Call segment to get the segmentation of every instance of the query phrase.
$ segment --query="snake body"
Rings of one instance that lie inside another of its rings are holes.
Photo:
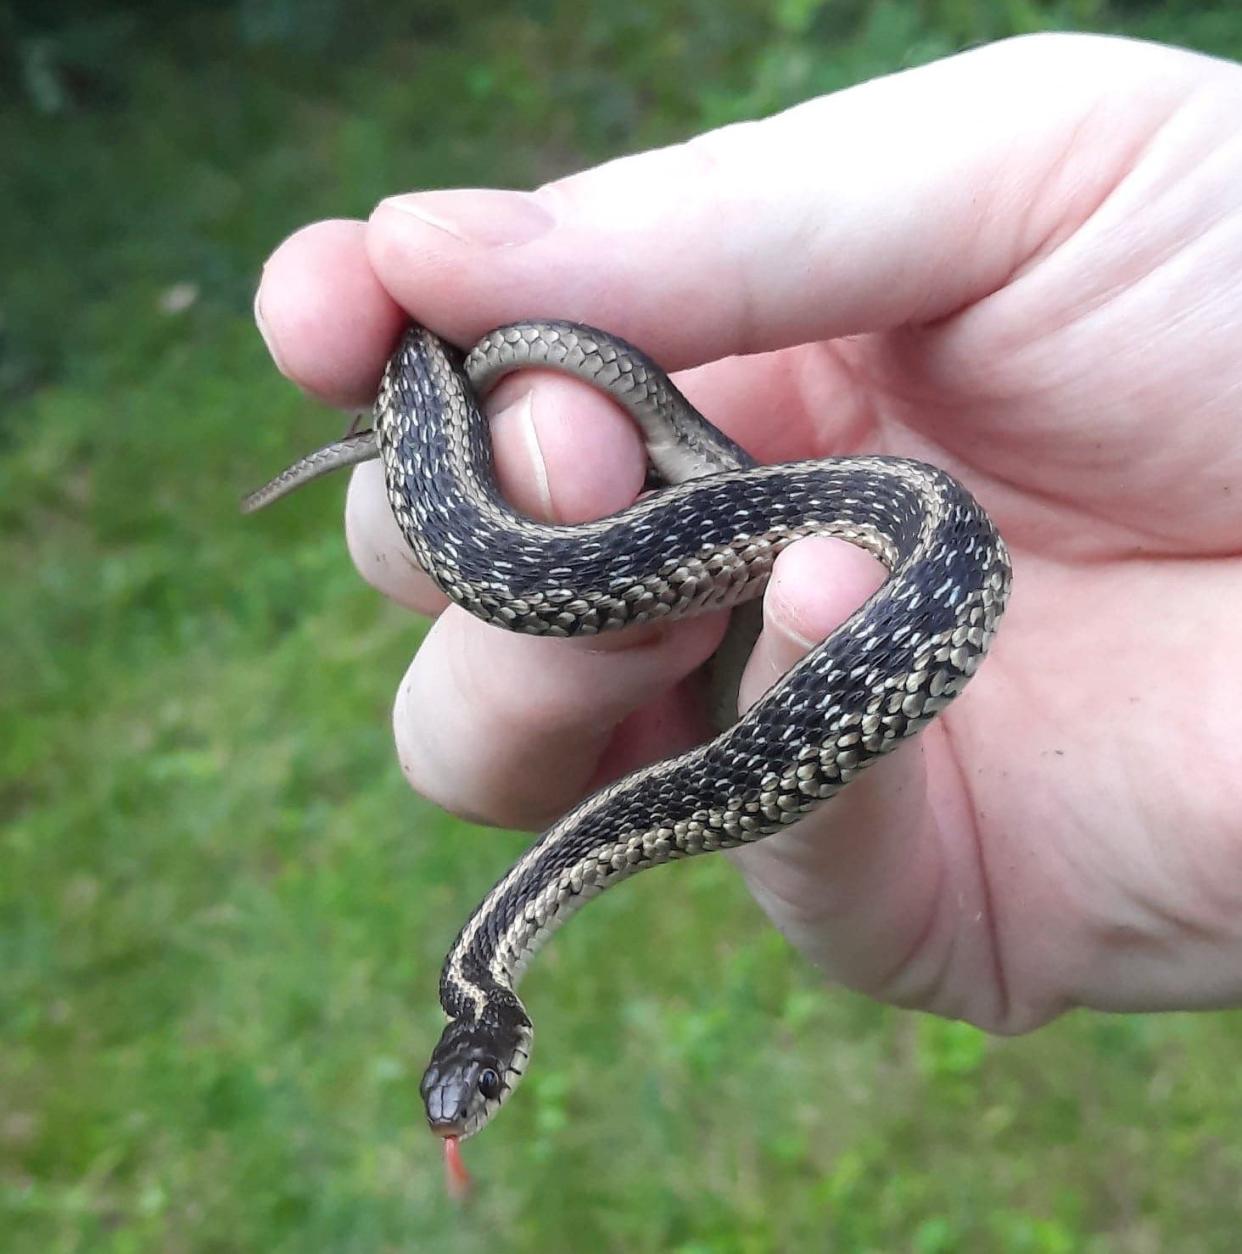
[[[520,1080],[530,1055],[533,1028],[515,986],[538,947],[585,902],[638,870],[764,838],[801,818],[838,792],[867,765],[913,735],[960,693],[987,650],[1008,597],[1011,576],[1006,548],[979,504],[948,474],[917,461],[874,455],[761,467],[696,412],[652,361],[617,337],[571,323],[527,322],[487,335],[464,359],[424,328],[410,327],[387,366],[375,406],[374,427],[313,454],[247,500],[253,509],[327,470],[379,455],[395,519],[421,566],[450,598],[490,624],[535,635],[577,636],[742,604],[761,595],[778,552],[803,536],[824,535],[850,540],[880,560],[890,577],[866,603],[711,742],[601,788],[549,829],[508,871],[471,915],[445,958],[438,991],[448,1021],[420,1087],[432,1130],[449,1139],[470,1136],[488,1121]],[[498,494],[487,425],[476,400],[504,372],[526,366],[562,369],[601,387],[627,410],[642,430],[652,467],[668,487],[601,521],[569,526],[540,523],[515,513]]]

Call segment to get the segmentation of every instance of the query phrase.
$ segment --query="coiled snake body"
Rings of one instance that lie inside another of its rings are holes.
[[[388,364],[374,410],[374,426],[299,461],[243,504],[253,510],[330,469],[380,455],[396,521],[422,567],[449,597],[489,623],[525,633],[574,636],[737,605],[760,596],[778,552],[804,535],[836,536],[862,547],[887,567],[889,579],[862,607],[773,686],[745,715],[704,746],[638,771],[596,792],[546,832],[492,889],[464,926],[444,961],[439,998],[449,1018],[421,1086],[429,1125],[452,1143],[482,1128],[512,1091],[528,1063],[533,1028],[514,986],[536,949],[583,903],[636,870],[760,839],[794,822],[832,796],[870,763],[916,732],[964,688],[990,643],[1010,590],[1010,568],[1004,544],[974,499],[949,475],[917,461],[871,455],[761,467],[696,412],[648,357],[613,336],[570,323],[532,322],[499,329],[483,339],[464,360],[424,328],[411,327]],[[542,524],[513,512],[497,493],[488,429],[475,398],[510,369],[533,365],[562,369],[601,387],[630,413],[642,430],[653,469],[670,486],[599,522],[570,526]]]

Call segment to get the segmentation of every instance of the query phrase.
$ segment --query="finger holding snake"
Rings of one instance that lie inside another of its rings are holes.
[[[1238,296],[1236,165],[1225,144],[1242,97],[1237,67],[1151,46],[1089,39],[1016,40],[819,101],[772,120],[590,171],[537,193],[431,193],[380,206],[368,226],[331,224],[290,241],[269,267],[261,302],[269,340],[287,372],[331,399],[365,402],[407,313],[464,347],[492,326],[536,312],[583,319],[615,329],[670,367],[703,366],[678,376],[694,404],[763,461],[877,449],[927,459],[960,475],[993,509],[1019,563],[1019,594],[982,681],[917,743],[897,751],[809,820],[736,856],[775,922],[836,978],[882,996],[1009,1031],[1031,1028],[1074,1004],[1116,1009],[1232,1004],[1242,995],[1238,855],[1237,664],[1218,610],[1242,596],[1236,419]],[[518,648],[494,677],[450,680],[440,699],[461,701],[463,720],[413,774],[420,787],[449,759],[465,761],[448,803],[496,818],[540,809],[514,782],[562,803],[550,772],[490,778],[471,738],[488,735],[483,707],[494,695],[519,710],[522,684],[554,694],[552,720],[513,730],[546,763],[582,740],[571,691],[628,665],[626,650],[598,654],[586,643],[588,666],[557,691],[556,664]],[[782,555],[752,687],[852,607],[836,548],[807,541]],[[640,685],[660,683],[683,712],[693,655],[662,642],[668,669],[623,677],[636,710],[574,769],[574,792],[608,773],[608,747],[624,742],[626,762],[661,757],[693,731],[690,714],[670,744],[643,715]],[[299,270],[319,317],[291,332],[280,292],[285,268]],[[572,447],[560,463],[555,424],[539,441],[554,502],[574,479]],[[539,491],[521,440],[499,454],[508,495]],[[399,541],[379,523],[353,546],[399,571]],[[611,479],[593,459],[578,486],[607,514]],[[349,366],[323,374],[324,345],[352,335]],[[535,396],[567,409],[577,390],[541,379]],[[367,575],[405,603],[405,574]],[[438,734],[402,715],[407,738]]]

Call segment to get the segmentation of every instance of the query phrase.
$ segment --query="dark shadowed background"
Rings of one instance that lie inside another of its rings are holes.
[[[1113,1018],[1079,1014],[1027,1039],[1005,1041],[827,989],[762,921],[729,868],[712,860],[646,877],[598,902],[548,949],[526,987],[541,1031],[534,1067],[518,1098],[467,1154],[484,1187],[466,1212],[443,1199],[439,1155],[422,1126],[416,1081],[440,1023],[434,989],[441,954],[468,910],[523,844],[447,818],[408,793],[393,759],[388,707],[420,629],[358,581],[343,550],[340,481],[256,520],[237,516],[237,495],[342,424],[279,379],[253,330],[249,307],[262,259],[285,234],[315,217],[363,215],[386,193],[436,185],[529,185],[610,155],[680,137],[997,37],[1047,27],[1124,31],[1242,58],[1242,7],[1222,3],[1004,0],[558,0],[480,5],[442,0],[245,0],[151,3],[0,3],[0,1180],[0,1247],[17,1251],[463,1250],[768,1251],[1234,1251],[1242,1242],[1242,1014]]]

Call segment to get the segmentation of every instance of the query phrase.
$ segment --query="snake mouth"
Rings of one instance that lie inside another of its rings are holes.
[[[433,1135],[446,1141],[463,1139],[469,1135],[466,1121],[454,1119],[428,1119],[428,1126]]]

